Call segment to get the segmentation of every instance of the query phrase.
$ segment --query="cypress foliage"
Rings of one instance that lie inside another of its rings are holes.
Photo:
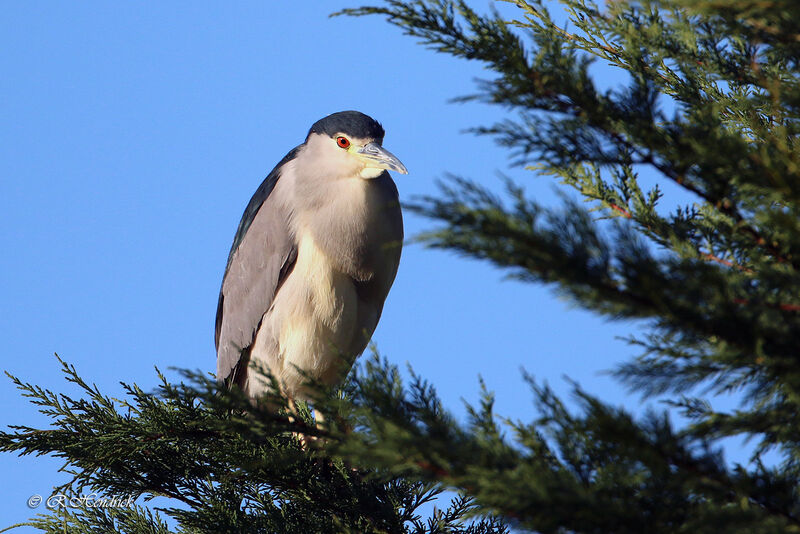
[[[459,0],[383,0],[380,5],[342,11],[349,16],[379,15],[437,51],[484,63],[494,75],[467,98],[509,109],[509,120],[475,129],[506,146],[516,162],[576,190],[591,206],[566,201],[561,208],[542,207],[511,181],[501,196],[475,181],[451,177],[437,196],[418,199],[408,207],[437,221],[438,227],[422,237],[428,245],[491,261],[522,281],[550,284],[582,306],[609,317],[642,320],[648,333],[630,342],[642,348],[640,356],[617,367],[616,375],[625,385],[648,396],[666,395],[690,424],[676,429],[665,411],[635,417],[575,387],[579,408],[571,411],[548,387],[529,379],[537,411],[528,422],[503,421],[493,411],[493,395],[487,391],[461,424],[444,409],[432,386],[416,375],[404,384],[396,368],[376,355],[354,370],[342,392],[321,391],[314,407],[325,415],[325,425],[252,406],[235,391],[218,391],[212,379],[190,372],[182,385],[163,382],[154,394],[129,386],[127,400],[112,402],[65,365],[68,379],[84,389],[77,401],[16,380],[19,387],[55,421],[51,430],[14,427],[0,436],[2,450],[62,456],[76,477],[64,490],[79,494],[87,489],[117,496],[167,495],[184,505],[155,513],[143,506],[129,509],[72,509],[38,517],[33,523],[44,531],[170,532],[160,515],[176,518],[179,532],[506,532],[509,527],[540,532],[800,532],[800,368],[797,364],[800,331],[800,153],[797,146],[800,111],[800,7],[793,1],[709,0],[619,1],[600,6],[581,0],[560,0],[571,20],[568,25],[555,22],[542,2],[513,1],[517,15],[510,23],[494,12],[484,16]],[[721,439],[746,435],[756,446],[748,464],[729,466],[722,457]],[[660,187],[642,188],[640,174],[645,171],[684,190],[690,201],[664,209]],[[589,72],[595,60],[628,72],[627,87],[602,90]],[[459,492],[449,507],[424,520],[414,515],[417,507],[445,487]],[[743,401],[735,411],[718,412],[706,396],[737,391]],[[291,432],[318,436],[303,448]],[[769,450],[779,457],[774,463],[762,460]]]
[[[52,533],[120,532],[129,533],[273,533],[352,532],[420,533],[449,532],[476,534],[507,531],[498,521],[488,519],[464,525],[461,520],[475,508],[468,496],[454,498],[450,505],[422,519],[415,509],[438,496],[443,491],[427,481],[408,479],[382,469],[363,470],[326,451],[323,445],[350,433],[356,410],[339,395],[318,386],[330,422],[327,429],[315,425],[306,406],[300,406],[298,417],[287,417],[287,400],[275,394],[268,397],[269,408],[253,405],[240,390],[220,389],[213,377],[198,373],[185,372],[188,381],[172,385],[159,373],[160,383],[155,392],[146,392],[134,385],[125,385],[125,399],[113,400],[85,382],[73,367],[60,360],[67,380],[80,388],[79,398],[53,392],[11,377],[15,383],[54,423],[48,430],[13,425],[10,432],[0,433],[0,449],[25,454],[48,454],[65,459],[66,469],[74,478],[53,492],[68,499],[114,497],[120,500],[139,499],[135,506],[97,506],[79,503],[60,507],[57,499],[49,511],[24,524]],[[170,505],[150,509],[146,502],[156,496],[169,498]],[[170,516],[179,527],[173,531],[164,516]],[[296,436],[305,435],[305,445]]]

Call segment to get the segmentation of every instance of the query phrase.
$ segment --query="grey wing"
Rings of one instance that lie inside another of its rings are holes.
[[[240,223],[229,257],[219,297],[216,321],[215,340],[217,351],[217,379],[236,382],[243,380],[250,349],[264,314],[269,308],[280,285],[291,270],[296,258],[296,245],[288,224],[290,213],[277,196],[280,192],[273,193],[279,177],[281,166],[293,158],[297,152],[297,148],[286,156],[262,183],[249,203]]]

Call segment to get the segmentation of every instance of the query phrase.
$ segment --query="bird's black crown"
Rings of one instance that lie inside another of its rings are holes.
[[[313,133],[323,134],[332,136],[338,133],[342,133],[353,137],[374,139],[381,142],[385,134],[384,130],[380,123],[363,113],[356,111],[342,111],[330,115],[314,123],[309,131],[309,136]]]

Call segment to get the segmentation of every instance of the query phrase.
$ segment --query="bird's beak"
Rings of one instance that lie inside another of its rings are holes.
[[[354,150],[355,155],[364,162],[368,168],[392,170],[402,174],[408,174],[407,170],[400,160],[390,152],[376,143],[372,142]]]

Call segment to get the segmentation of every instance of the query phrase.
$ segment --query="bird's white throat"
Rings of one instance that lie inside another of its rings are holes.
[[[373,179],[379,177],[384,171],[384,169],[372,167],[365,167],[360,174],[361,178],[368,179]]]

